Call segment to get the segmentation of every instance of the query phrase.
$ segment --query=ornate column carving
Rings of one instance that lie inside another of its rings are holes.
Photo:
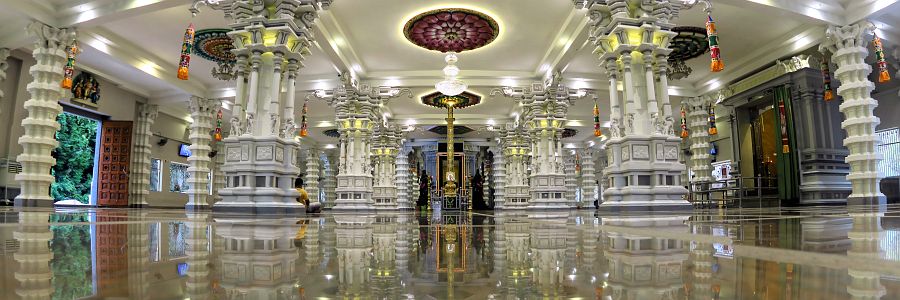
[[[595,198],[597,186],[594,163],[594,155],[595,151],[592,147],[587,147],[582,150],[580,155],[581,161],[581,180],[582,200],[581,207],[594,207],[593,203]]]
[[[357,210],[369,210],[374,209],[373,190],[372,143],[372,135],[375,128],[382,120],[381,105],[405,92],[412,97],[408,89],[398,89],[387,87],[373,87],[366,85],[361,85],[354,79],[350,78],[352,74],[342,74],[342,84],[337,88],[332,90],[318,90],[313,92],[314,97],[327,101],[330,106],[335,108],[336,114],[336,120],[340,134],[341,164],[338,170],[335,206],[334,209]]]
[[[525,129],[520,126],[516,126],[513,124],[508,124],[499,131],[501,152],[504,159],[505,167],[499,169],[506,171],[505,172],[504,200],[502,202],[502,208],[507,209],[522,209],[527,208],[530,198],[527,180],[527,174],[526,157],[529,151],[531,141]]]
[[[323,183],[325,190],[325,202],[323,206],[327,208],[332,208],[336,199],[336,170],[339,163],[338,159],[334,152],[335,151],[327,151],[327,163],[324,169],[324,174],[325,178]]]
[[[51,281],[53,274],[49,263],[53,258],[53,254],[49,246],[49,242],[53,236],[49,222],[50,212],[18,212],[19,223],[18,228],[13,233],[13,238],[19,242],[19,251],[13,255],[13,259],[17,262],[19,267],[15,272],[14,278],[19,282],[15,293],[22,299],[50,299],[54,291]]]
[[[226,185],[226,177],[223,169],[225,161],[225,147],[223,143],[217,142],[215,145],[217,154],[214,158],[214,162],[215,160],[213,175],[212,174],[213,182],[212,186],[213,190],[213,199],[212,206],[222,200],[222,197],[220,193],[222,189],[224,189]]]
[[[60,126],[56,117],[62,112],[62,108],[58,103],[63,94],[60,84],[63,77],[63,68],[66,57],[65,48],[73,42],[75,31],[71,29],[59,29],[34,21],[25,30],[35,39],[33,55],[37,63],[28,69],[34,80],[28,84],[27,89],[32,97],[23,104],[28,113],[21,123],[25,130],[18,142],[23,148],[23,152],[15,158],[22,166],[22,172],[14,176],[22,190],[15,200],[15,206],[52,206],[53,200],[49,193],[51,184],[56,182],[50,170],[57,162],[50,154],[58,145],[55,135]]]
[[[397,200],[397,184],[395,180],[397,173],[395,165],[401,142],[401,131],[397,126],[393,125],[381,124],[376,129],[372,144],[371,152],[374,156],[374,174],[373,197],[376,209],[384,209],[395,210],[399,207]]]
[[[294,100],[294,87],[298,70],[301,66],[314,40],[315,23],[319,11],[329,8],[331,0],[283,0],[277,1],[233,0],[209,4],[212,8],[223,11],[231,20],[229,36],[236,41],[234,52],[237,59],[238,77],[236,89],[234,116],[231,120],[232,131],[224,141],[226,187],[220,191],[223,199],[215,205],[215,210],[228,211],[255,212],[259,211],[293,213],[301,209],[293,183],[302,170],[297,159],[300,152],[300,143],[294,140],[296,130]]]
[[[664,72],[666,59],[671,51],[669,47],[670,39],[676,35],[671,29],[675,25],[668,22],[672,15],[682,8],[682,4],[671,1],[655,1],[654,15],[645,14],[643,5],[628,5],[625,0],[602,1],[598,0],[580,0],[574,2],[577,8],[588,8],[591,40],[596,47],[595,51],[610,79],[611,123],[610,138],[606,144],[611,158],[603,173],[610,178],[611,183],[604,193],[605,200],[600,209],[615,210],[631,209],[640,210],[673,209],[690,209],[690,204],[681,198],[688,192],[681,184],[681,177],[685,167],[679,160],[679,145],[681,140],[673,134],[674,121],[667,93],[668,85]],[[618,78],[622,78],[622,92],[618,87]]]
[[[709,126],[709,116],[708,107],[713,101],[708,97],[702,96],[689,98],[683,103],[687,116],[687,123],[689,130],[689,137],[688,142],[691,155],[689,165],[690,169],[693,173],[693,177],[689,177],[690,183],[703,182],[708,182],[712,180],[711,173],[710,137],[708,132]]]
[[[314,207],[314,203],[320,203],[319,193],[320,153],[318,150],[313,147],[307,150],[306,167],[306,171],[304,181],[305,189],[309,196],[310,205]]]
[[[150,141],[152,135],[151,128],[158,114],[158,106],[150,104],[139,104],[137,118],[134,123],[134,130],[133,145],[131,157],[131,168],[129,194],[130,207],[144,207],[148,206],[146,198],[149,193],[149,187],[151,167],[151,149],[152,145]]]
[[[411,151],[412,153],[412,147],[408,146],[403,146],[398,155],[396,161],[395,185],[397,192],[397,203],[399,209],[412,209],[413,207],[410,201],[409,185],[411,173],[410,172],[408,156]],[[415,177],[415,174],[411,175]]]
[[[845,161],[850,164],[850,172],[847,178],[851,183],[852,191],[847,201],[851,204],[887,203],[885,196],[880,190],[881,175],[877,166],[883,157],[875,150],[880,141],[874,134],[875,129],[881,120],[874,115],[874,110],[878,105],[878,101],[870,97],[875,84],[867,78],[873,68],[864,61],[868,54],[866,35],[875,27],[866,21],[865,22],[844,26],[829,26],[819,51],[832,53],[832,61],[838,65],[835,75],[840,83],[837,92],[843,100],[839,108],[846,118],[841,125],[848,135],[842,143],[851,151]]]
[[[571,153],[570,150],[563,150],[562,149],[563,153],[559,153],[563,156],[564,163],[565,185],[566,190],[565,194],[568,204],[571,208],[576,208],[576,203],[577,189],[579,188],[577,175],[576,170],[576,156]]]
[[[190,125],[191,156],[187,159],[190,165],[187,170],[189,178],[187,180],[191,188],[187,192],[189,201],[186,205],[186,209],[205,209],[209,207],[208,199],[210,195],[209,185],[210,165],[211,160],[209,156],[212,149],[210,146],[211,138],[210,133],[213,129],[213,118],[215,117],[216,109],[221,106],[221,102],[218,100],[207,99],[195,96],[192,96],[190,100],[190,110],[193,121]]]
[[[530,199],[527,206],[532,209],[564,209],[571,208],[572,199],[566,197],[565,175],[561,132],[567,119],[568,108],[577,100],[587,95],[587,90],[572,89],[558,82],[560,78],[557,74],[547,82],[533,84],[529,87],[521,88],[506,87],[493,91],[492,94],[500,93],[513,98],[524,106],[523,125],[528,131],[532,144],[532,165],[530,179]]]
[[[505,188],[507,180],[506,176],[507,172],[504,152],[502,149],[502,145],[495,147],[491,147],[490,151],[493,153],[493,163],[492,168],[494,196],[494,209],[503,209],[505,201]]]

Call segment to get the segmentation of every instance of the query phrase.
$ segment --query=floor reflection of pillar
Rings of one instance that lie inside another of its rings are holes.
[[[49,246],[49,242],[54,234],[50,231],[49,212],[20,212],[18,229],[12,235],[19,244],[19,249],[13,256],[19,266],[14,275],[19,284],[16,293],[22,300],[33,299],[50,299],[54,291],[51,282],[53,276],[50,265],[53,255]]]
[[[208,269],[210,249],[207,226],[208,214],[200,213],[190,213],[187,215],[188,221],[188,232],[186,237],[187,249],[186,248],[188,271],[187,269],[186,292],[190,299],[210,299],[210,286],[209,269]]]
[[[222,269],[221,286],[226,294],[221,298],[236,299],[293,299],[299,297],[299,291],[294,287],[298,279],[295,266],[298,259],[297,251],[293,242],[297,229],[296,220],[284,219],[259,221],[250,219],[216,218],[216,234],[224,238],[224,249],[217,259]]]
[[[128,237],[127,243],[128,271],[128,298],[137,300],[150,298],[150,293],[149,289],[150,277],[149,234],[149,229],[150,223],[143,223],[146,213],[136,212],[129,213],[129,214],[129,220],[141,222],[139,223],[132,223],[127,225]]]
[[[641,236],[611,231],[606,231],[605,234],[609,242],[605,247],[604,254],[609,260],[609,286],[604,291],[605,296],[609,296],[615,299],[674,299],[682,293],[683,283],[682,273],[683,265],[688,260],[688,245],[680,240]],[[605,226],[618,226],[650,230],[661,229],[673,231],[682,227],[687,234],[688,228],[684,223],[688,216],[651,216],[647,217],[606,217],[601,220],[601,224]]]
[[[863,212],[849,213],[853,221],[853,227],[848,236],[853,244],[847,255],[853,257],[860,257],[872,259],[885,259],[885,254],[880,244],[884,237],[884,232],[881,226],[881,218],[884,214],[884,206],[881,206],[869,212]],[[886,295],[886,290],[880,281],[881,277],[880,272],[855,270],[851,268],[848,271],[850,278],[847,290],[852,299],[858,299],[875,300],[880,299]]]
[[[372,219],[367,217],[349,216],[335,216],[337,226],[335,230],[337,241],[336,245],[338,265],[338,292],[341,297],[357,298],[367,295],[371,292],[370,279],[370,260],[369,254],[373,249],[373,234]]]

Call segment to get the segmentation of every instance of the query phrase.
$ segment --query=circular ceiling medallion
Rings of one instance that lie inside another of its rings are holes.
[[[195,37],[195,53],[204,59],[215,62],[230,63],[235,63],[235,55],[230,51],[234,49],[233,40],[226,34],[231,30],[227,29],[212,28],[214,29],[205,29],[197,31]]]
[[[447,96],[440,92],[436,92],[426,95],[421,98],[422,103],[431,106],[441,108],[447,108],[448,104],[452,104],[454,108],[459,109],[479,104],[481,101],[481,96],[468,92],[464,92],[459,95],[453,96]]]
[[[409,20],[404,27],[404,34],[407,39],[418,46],[431,50],[443,52],[461,52],[476,49],[491,43],[499,34],[499,25],[494,19],[483,13],[471,10],[458,8],[448,8],[429,11],[418,15]]]
[[[698,57],[708,51],[709,47],[707,39],[706,28],[687,26],[682,26],[680,27],[675,27],[671,30],[677,34],[674,38],[673,36],[670,47],[673,50],[669,56],[669,61],[684,61]]]

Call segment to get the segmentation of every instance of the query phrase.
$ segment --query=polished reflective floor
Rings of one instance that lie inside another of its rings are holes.
[[[141,210],[107,209],[49,210],[0,208],[0,271],[0,299],[188,299],[900,299],[900,206],[688,211],[687,213],[609,214],[586,211],[527,213],[434,213],[336,214],[296,217],[272,217],[234,214],[188,213],[177,210]]]

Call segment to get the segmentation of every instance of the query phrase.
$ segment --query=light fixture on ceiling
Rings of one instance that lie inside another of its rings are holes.
[[[226,62],[218,62],[218,66],[211,69],[211,74],[214,78],[225,81],[232,81],[235,77],[235,72],[234,63]]]
[[[680,80],[686,78],[691,74],[693,70],[682,60],[675,60],[671,62],[667,71],[667,75],[670,80]]]
[[[460,71],[460,69],[454,64],[459,60],[454,52],[450,52],[445,58],[447,65],[443,68],[444,80],[441,81],[435,84],[435,87],[438,91],[447,96],[455,96],[463,93],[468,88],[465,83],[457,78]]]

